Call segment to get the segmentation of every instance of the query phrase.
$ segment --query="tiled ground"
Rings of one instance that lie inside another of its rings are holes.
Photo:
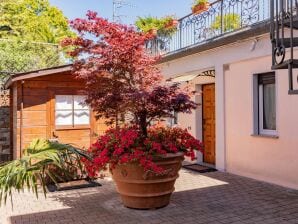
[[[114,187],[113,182],[108,180],[102,181],[103,186],[101,187],[68,191],[66,192],[50,193],[46,201],[41,195],[39,200],[36,200],[33,195],[26,193],[14,195],[14,205],[13,212],[10,203],[4,207],[0,208],[0,219],[1,224],[12,223],[53,224],[60,223],[67,224],[82,223],[99,224],[144,224],[164,224],[181,223],[183,224],[194,223],[198,224],[203,223],[218,224],[227,223],[249,223],[272,224],[293,223],[298,224],[298,191],[291,190],[284,188],[221,172],[215,172],[203,174],[194,173],[194,172],[183,170],[179,173],[181,175],[176,184],[176,191],[173,195],[171,204],[168,207],[157,210],[142,211],[129,209],[122,206]]]

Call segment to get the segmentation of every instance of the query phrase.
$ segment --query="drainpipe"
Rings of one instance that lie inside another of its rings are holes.
[[[20,112],[20,146],[19,157],[22,158],[22,152],[23,144],[22,146],[23,140],[23,116],[24,100],[24,81],[21,81],[21,103],[20,107],[21,105]]]

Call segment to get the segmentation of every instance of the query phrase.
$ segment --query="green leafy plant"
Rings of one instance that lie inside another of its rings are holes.
[[[56,66],[67,63],[64,52],[58,46],[61,40],[66,37],[75,36],[76,34],[69,28],[67,19],[61,10],[51,4],[49,0],[6,0],[4,1],[0,1],[0,7],[1,11],[0,16],[0,22],[1,26],[0,31],[0,71],[4,71],[13,73],[22,72]]]
[[[211,28],[215,30],[220,30],[222,26],[223,33],[224,32],[226,32],[235,30],[239,28],[240,28],[241,24],[241,18],[239,14],[233,13],[227,13],[229,14],[225,14],[223,17],[219,16],[216,17],[214,22],[212,23]]]
[[[63,144],[42,139],[37,139],[32,141],[28,147],[24,150],[24,154],[22,158],[9,162],[0,166],[0,201],[6,203],[8,195],[12,198],[13,189],[19,192],[25,189],[31,190],[38,198],[38,186],[41,185],[45,196],[46,196],[46,184],[48,178],[55,182],[62,181],[64,177],[57,175],[57,169],[63,172],[65,177],[71,175],[71,171],[75,169],[83,175],[84,171],[80,161],[82,157],[89,159],[88,155],[81,150],[67,144]]]
[[[176,19],[174,16],[168,16],[160,18],[149,16],[147,17],[138,17],[138,18],[135,23],[135,24],[139,31],[146,33],[149,33],[153,31],[154,30],[156,30],[158,35],[169,36],[176,32],[177,28],[177,24],[176,24],[172,22],[177,20]]]
[[[145,33],[148,33],[153,29],[159,30],[162,26],[162,25],[159,19],[155,18],[157,17],[148,16],[148,17],[141,18],[143,17],[138,17],[138,18],[135,23],[136,27],[141,31]]]

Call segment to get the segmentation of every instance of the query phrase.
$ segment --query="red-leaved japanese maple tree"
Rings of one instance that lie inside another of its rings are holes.
[[[73,66],[73,72],[79,78],[84,80],[86,84],[87,103],[91,105],[92,109],[96,112],[98,118],[104,118],[111,124],[119,125],[121,120],[128,121],[139,128],[141,135],[147,137],[147,127],[154,121],[167,117],[172,117],[173,111],[180,112],[189,112],[197,106],[190,98],[190,96],[179,88],[177,84],[170,85],[162,82],[162,76],[160,71],[156,65],[158,58],[150,56],[146,50],[146,42],[150,40],[152,36],[138,32],[133,27],[110,22],[107,20],[97,16],[95,12],[88,11],[87,15],[87,19],[76,19],[70,22],[71,27],[79,33],[78,37],[65,39],[62,46],[71,47],[70,55],[76,59]]]

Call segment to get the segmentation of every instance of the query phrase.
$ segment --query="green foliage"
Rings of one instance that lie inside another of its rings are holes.
[[[31,41],[53,43],[58,43],[63,39],[68,36],[72,36],[73,34],[68,27],[68,23],[66,18],[63,14],[61,10],[56,7],[51,6],[48,0],[2,0],[0,3],[0,24],[9,26],[14,32],[2,32],[0,35],[1,38],[21,38],[22,40]]]
[[[25,189],[31,190],[38,198],[38,186],[41,185],[45,196],[46,196],[46,183],[48,177],[54,182],[64,179],[62,177],[57,175],[57,169],[64,172],[65,177],[66,176],[70,175],[69,171],[79,169],[83,174],[83,167],[81,166],[80,159],[82,157],[89,159],[89,158],[83,151],[66,144],[62,144],[41,139],[37,139],[32,141],[30,145],[24,151],[24,155],[21,159],[15,160],[0,166],[0,202],[4,201],[5,204],[8,196],[12,196],[12,191],[15,190],[19,192]]]
[[[240,28],[241,23],[241,19],[239,14],[233,13],[228,13],[223,16],[223,32],[233,31],[234,30]],[[216,30],[220,30],[222,25],[221,24],[221,16],[217,16],[211,26],[211,28]]]
[[[36,70],[41,68],[45,68],[49,66],[55,66],[64,63],[61,59],[59,49],[57,45],[39,44],[28,42],[21,41],[17,40],[12,40],[10,41],[6,40],[4,41],[0,41],[0,71],[15,72],[19,72],[32,70]]]
[[[0,0],[0,26],[10,26],[11,30],[7,29],[0,31],[0,71],[16,72],[20,72],[65,64],[65,62],[58,47],[59,42],[66,37],[74,36],[74,32],[70,30],[67,19],[59,9],[50,5],[49,0]],[[54,45],[42,44],[44,43],[49,43]]]
[[[145,33],[149,33],[150,31],[154,29],[157,30],[159,36],[170,36],[176,32],[177,28],[176,26],[168,26],[169,22],[170,23],[176,18],[172,16],[168,16],[161,18],[154,17],[150,16],[148,16],[143,18],[139,16],[135,23],[136,27],[141,31]]]
[[[153,29],[160,30],[163,26],[163,25],[160,19],[156,18],[157,17],[148,16],[148,17],[141,18],[143,17],[138,17],[137,21],[135,23],[136,27],[141,31],[145,33],[147,33],[151,30]]]

